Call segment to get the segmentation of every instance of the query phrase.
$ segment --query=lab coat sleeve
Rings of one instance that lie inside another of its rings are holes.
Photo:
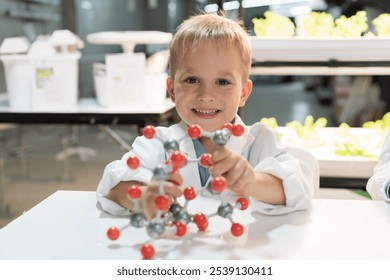
[[[259,146],[261,150],[258,163],[254,165],[254,171],[260,173],[268,173],[274,175],[282,180],[286,201],[286,205],[274,205],[251,199],[251,204],[253,209],[267,215],[277,215],[290,213],[295,211],[308,209],[312,203],[313,191],[318,175],[314,174],[313,169],[308,167],[309,162],[305,162],[289,153],[286,147],[279,144],[279,136],[273,131],[267,130],[262,132],[258,139],[254,144]]]
[[[303,210],[307,209],[311,206],[312,192],[310,189],[312,189],[313,175],[309,173],[305,174],[301,170],[299,161],[297,159],[293,159],[282,161],[276,158],[267,158],[260,163],[255,169],[255,172],[264,173],[268,173],[282,179],[284,191],[286,199],[286,205],[274,205],[251,199],[251,202],[253,209],[267,215],[277,215],[290,213],[299,210]]]
[[[366,190],[374,200],[382,200],[390,202],[390,198],[386,195],[385,190],[386,186],[390,183],[390,134],[388,133],[386,137],[379,157],[378,162],[374,169],[373,174],[370,178],[367,183]]]
[[[154,139],[150,140],[143,137],[137,137],[132,146],[132,150],[124,155],[120,160],[116,160],[108,164],[105,168],[101,179],[98,185],[96,193],[99,207],[104,211],[116,216],[129,215],[129,210],[106,198],[111,189],[115,187],[120,181],[136,181],[147,184],[152,179],[152,168],[156,167],[158,162],[164,162],[165,158],[164,151],[161,147],[162,143]],[[134,170],[130,169],[127,165],[127,159],[133,155],[138,156],[141,161],[141,166]]]

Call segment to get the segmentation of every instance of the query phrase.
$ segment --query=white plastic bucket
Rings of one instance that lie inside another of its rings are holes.
[[[31,62],[31,70],[30,75],[32,78],[32,108],[42,110],[55,110],[63,108],[71,108],[78,104],[78,61],[81,56],[81,53],[68,54],[57,54],[44,57],[40,57],[30,56]]]
[[[123,108],[130,107],[134,107],[144,103],[144,89],[145,57],[145,53],[136,53],[132,54],[126,53],[122,53],[118,54],[107,54],[105,58],[106,64],[106,77],[108,97],[108,103],[109,107]]]
[[[31,67],[29,59],[27,55],[4,55],[0,57],[3,63],[4,67],[6,85],[9,103],[10,108],[15,108],[30,109],[32,105],[31,94],[32,91],[31,86]]]

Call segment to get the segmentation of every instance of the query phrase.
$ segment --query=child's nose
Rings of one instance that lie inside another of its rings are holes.
[[[207,102],[214,101],[215,98],[212,90],[206,87],[204,87],[199,90],[198,95],[197,97],[198,101]]]

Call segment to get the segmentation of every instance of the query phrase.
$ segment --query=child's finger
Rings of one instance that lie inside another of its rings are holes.
[[[218,162],[217,162],[210,167],[210,174],[215,177],[216,176],[220,176],[226,173],[230,173],[232,170],[236,169],[236,165],[240,162],[240,159],[241,155],[231,153],[230,156],[229,156]]]
[[[222,146],[212,153],[211,163],[214,164],[215,164],[224,160],[230,156],[231,156],[232,152],[232,151],[224,146]]]
[[[182,190],[180,185],[173,184],[169,182],[166,182],[164,186],[164,190],[167,195],[171,195],[175,197],[178,197],[182,195]]]
[[[142,196],[142,207],[145,217],[149,220],[154,218],[157,212],[155,205],[155,200],[159,194],[159,182],[151,182],[146,188]],[[172,196],[178,197],[182,195],[182,191],[181,186],[182,180],[180,175],[176,175],[171,177],[175,183],[168,181],[164,182],[164,195],[168,196],[170,201],[172,198]],[[162,214],[165,214],[168,210],[166,211],[162,211]],[[177,182],[180,182],[179,185],[177,185]]]
[[[180,173],[179,172],[175,172],[175,173],[170,174],[168,180],[167,178],[167,182],[170,182],[178,186],[181,186],[183,183],[183,179]]]

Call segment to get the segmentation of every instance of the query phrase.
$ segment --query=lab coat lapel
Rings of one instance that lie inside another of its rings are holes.
[[[235,120],[234,124],[241,124],[244,128],[244,132],[242,136],[231,136],[227,144],[227,147],[236,152],[241,154],[245,154],[248,148],[250,147],[254,140],[254,138],[250,133],[250,127],[246,126],[243,122],[241,118],[237,115],[235,118]]]

